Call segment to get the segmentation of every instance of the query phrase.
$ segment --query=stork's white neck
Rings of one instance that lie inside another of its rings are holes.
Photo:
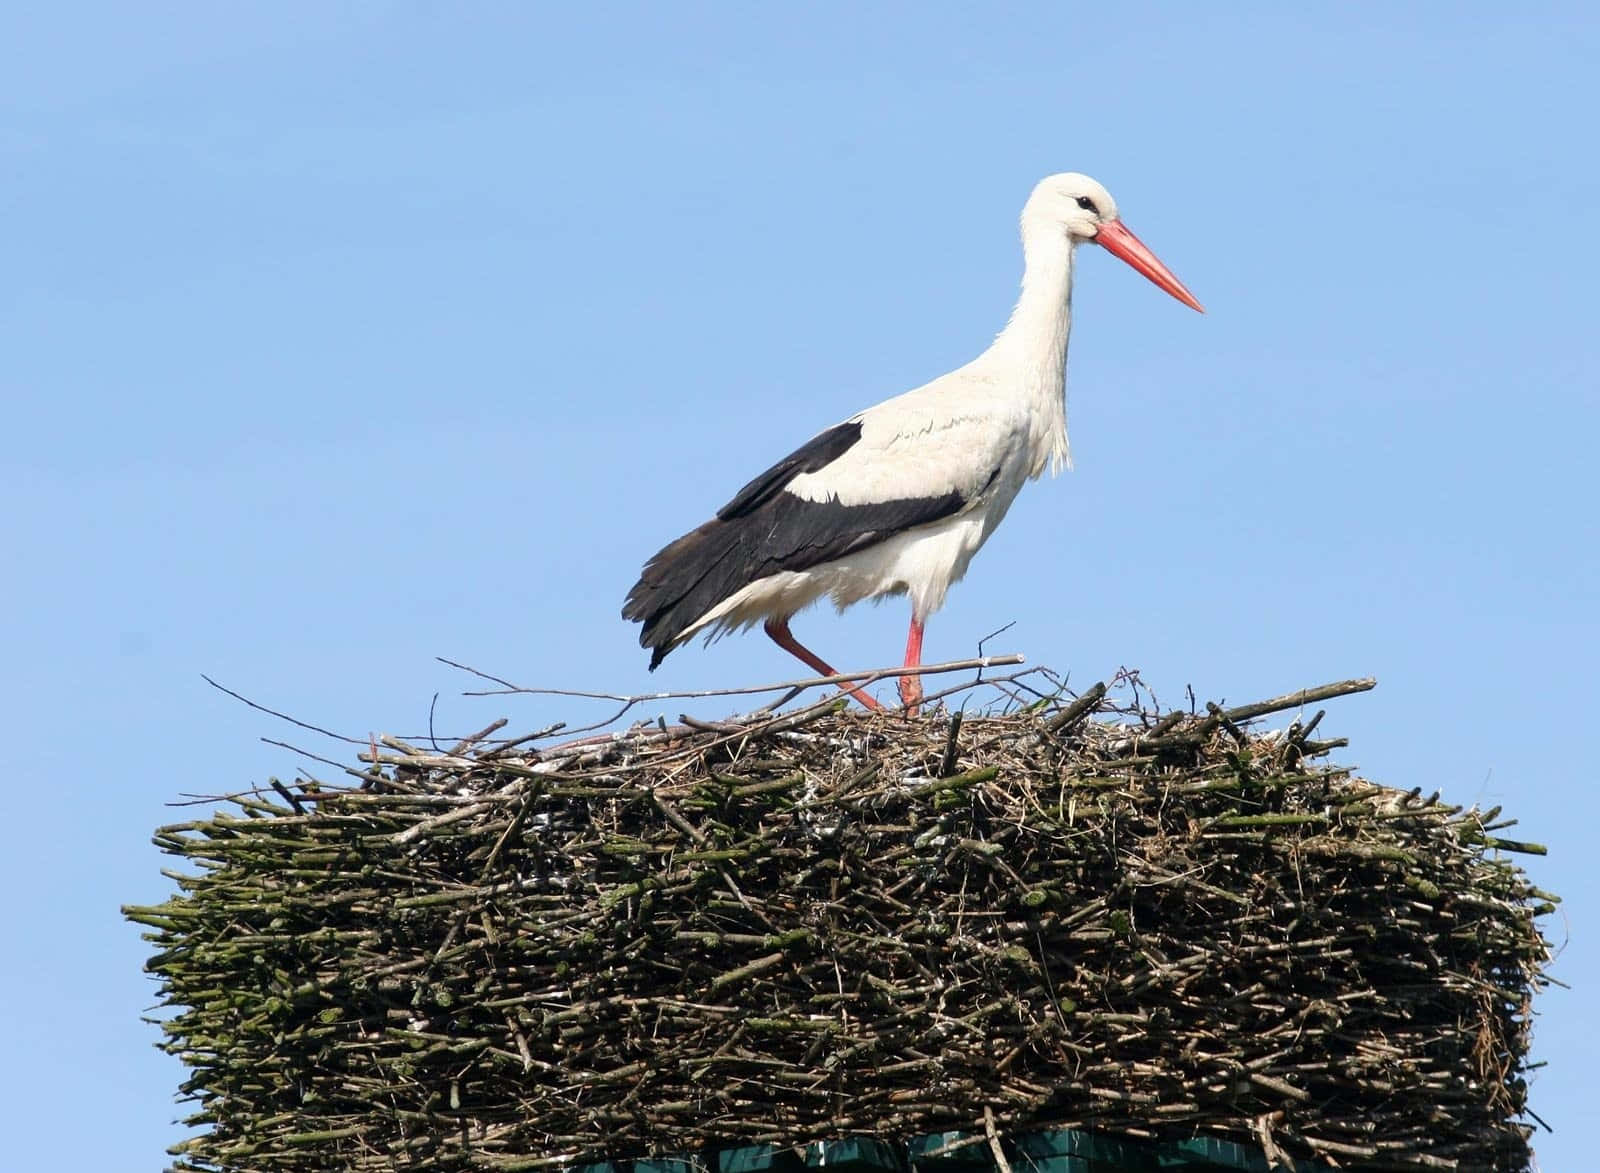
[[[1020,295],[1009,321],[980,361],[996,364],[1009,392],[1021,398],[1036,426],[1032,433],[1030,477],[1040,475],[1047,465],[1052,473],[1071,463],[1067,432],[1065,396],[1065,364],[1070,331],[1074,242],[1056,223],[1031,224],[1023,222],[1024,273]]]

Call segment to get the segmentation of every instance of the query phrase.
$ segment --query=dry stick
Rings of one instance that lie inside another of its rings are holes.
[[[652,732],[640,738],[640,742],[669,741],[689,741],[684,747],[667,751],[649,761],[621,767],[605,767],[602,772],[610,774],[632,773],[642,768],[658,766],[668,761],[682,761],[687,765],[706,753],[744,739],[764,737],[794,729],[845,707],[849,699],[842,694],[827,697],[804,708],[777,716],[760,709],[745,723],[731,723],[731,731],[703,744],[682,735],[691,731],[681,727],[661,733]],[[545,751],[546,762],[566,761],[575,756],[581,757],[584,748],[606,746],[626,735],[612,734],[563,744]]]
[[[208,676],[202,673],[202,678],[207,684],[254,709],[308,730],[328,737],[332,739],[354,744],[362,744],[364,739],[348,737],[300,720],[260,704],[222,685]]]
[[[1210,726],[1213,722],[1220,725],[1239,747],[1247,745],[1248,738],[1237,723],[1228,716],[1226,712],[1216,702],[1207,702],[1208,720],[1203,727],[1206,735],[1210,733]]]
[[[958,754],[958,740],[963,718],[962,711],[957,711],[952,715],[939,771],[941,777],[950,775],[953,771]]]
[[[1265,1113],[1255,1118],[1253,1122],[1254,1130],[1270,1169],[1283,1168],[1293,1171],[1295,1167],[1294,1163],[1286,1157],[1275,1143],[1270,1126],[1275,1119],[1281,1119],[1283,1115],[1282,1111],[1271,1113]]]
[[[299,798],[290,791],[278,779],[274,778],[270,782],[271,787],[290,804],[297,815],[305,815],[305,810]]]
[[[667,798],[656,791],[652,790],[651,797],[668,821],[688,835],[697,844],[703,845],[706,841],[705,835],[685,818]]]
[[[1014,682],[1041,671],[1039,668],[1031,668],[1015,674],[987,679],[975,678],[924,696],[920,704],[926,708],[943,699],[983,686],[997,687]],[[905,706],[901,705],[887,710],[890,714],[903,713]],[[1022,658],[1018,656],[1015,662],[1021,662]],[[1005,694],[1005,689],[998,690]]]
[[[1136,738],[1141,751],[1154,751],[1193,746],[1208,737],[1221,724],[1237,741],[1243,736],[1237,725],[1255,717],[1301,706],[1320,700],[1369,690],[1377,685],[1374,678],[1363,678],[1338,682],[1227,710],[1212,702],[1207,703],[1208,716],[1197,724],[1186,728],[1177,728],[1179,713],[1171,713],[1149,734]],[[1346,744],[1342,739],[1326,742],[1309,742],[1305,740],[1309,727],[1297,741],[1307,756],[1315,756]],[[1313,718],[1312,728],[1321,718]]]
[[[493,733],[504,727],[508,722],[507,718],[501,717],[478,731],[459,740],[447,753],[451,756],[462,754],[473,745],[482,741]]]
[[[1368,677],[1337,682],[1280,696],[1269,700],[1225,710],[1219,715],[1222,720],[1238,723],[1263,715],[1288,709],[1301,707],[1319,701],[1369,690],[1377,686],[1375,678]]]
[[[774,720],[776,709],[807,688],[801,685],[778,700],[725,722],[696,721],[643,732],[617,731],[576,738],[536,752],[547,763],[579,756],[584,752],[618,744],[620,739],[635,747],[683,739],[702,727],[704,731],[728,730],[740,737],[758,727],[756,722]],[[975,679],[926,695],[922,703],[927,705],[982,685],[994,686],[1018,680],[1043,670],[1033,667],[1015,674],[987,679]],[[510,746],[526,741],[538,739],[566,727],[558,724],[533,735],[504,743],[482,753],[479,760],[491,761],[502,756]],[[610,723],[609,719],[566,731],[574,733],[588,732]],[[838,697],[828,697],[821,703],[825,706],[836,701]]]
[[[379,782],[388,781],[382,775],[373,771],[364,771],[356,769],[345,764],[282,741],[264,737],[260,739],[263,743],[288,750],[317,762],[334,767],[351,776],[370,782]],[[358,740],[355,744],[368,744]],[[363,755],[357,754],[358,759]]]
[[[1087,690],[1077,699],[1047,721],[1045,727],[1048,733],[1057,734],[1066,730],[1093,710],[1106,695],[1107,685],[1100,681]]]
[[[787,714],[740,726],[733,732],[719,736],[703,745],[692,744],[683,749],[668,751],[658,756],[653,764],[679,760],[693,761],[708,752],[747,738],[762,737],[796,728],[843,708],[848,698],[842,695],[828,697],[807,707]]]
[[[551,688],[534,688],[519,686],[466,665],[441,657],[435,657],[442,663],[503,686],[500,690],[468,691],[462,695],[479,696],[516,694],[562,696],[613,701],[631,706],[650,701],[673,699],[695,699],[724,696],[748,695],[792,689],[806,689],[874,679],[887,679],[910,675],[933,674],[1023,664],[1026,658],[1020,654],[1007,654],[910,667],[898,666],[760,685],[695,691],[666,691],[632,695]]]
[[[994,1116],[991,1108],[986,1104],[984,1108],[984,1115],[985,1131],[992,1156],[1000,1173],[1012,1173],[1011,1167],[1002,1150],[995,1126]]]
[[[768,708],[775,708],[810,688],[855,681],[875,682],[881,679],[916,674],[935,674],[960,670],[1020,664],[1025,660],[1019,653],[910,668],[904,666],[756,686],[683,692],[661,692],[633,695],[578,690],[522,687],[496,676],[443,657],[436,657],[440,662],[503,686],[499,689],[466,691],[465,696],[532,695],[570,696],[585,699],[611,700],[622,706],[599,721],[567,730],[572,733],[586,733],[607,727],[619,720],[637,705],[655,700],[704,698],[722,696],[754,694],[786,690],[786,695]]]

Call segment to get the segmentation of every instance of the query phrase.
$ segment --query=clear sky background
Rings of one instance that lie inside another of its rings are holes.
[[[261,735],[320,745],[206,687],[202,671],[265,703],[354,736],[423,731],[435,692],[441,732],[599,716],[585,704],[469,699],[442,654],[522,682],[627,692],[756,683],[804,673],[759,636],[679,651],[652,677],[618,608],[643,559],[812,432],[969,359],[1004,323],[1019,277],[1016,213],[1038,177],[1076,168],[1108,184],[1129,223],[1209,307],[1197,316],[1097,249],[1081,254],[1069,374],[1075,472],[1030,486],[927,632],[930,660],[969,656],[982,636],[1087,683],[1135,665],[1162,698],[1250,700],[1344,676],[1375,674],[1378,691],[1333,703],[1323,727],[1372,778],[1506,809],[1552,853],[1528,866],[1567,902],[1546,924],[1563,950],[1539,1017],[1534,1108],[1558,1130],[1536,1140],[1545,1170],[1577,1169],[1593,1159],[1597,972],[1596,511],[1599,20],[1592,4],[913,4],[709,5],[9,3],[0,17],[0,549],[8,752],[0,1004],[8,1009],[0,1082],[10,1166],[148,1170],[177,1137],[179,1065],[155,1050],[145,945],[117,908],[167,894],[148,836],[180,794],[229,791],[299,767]],[[907,615],[898,602],[799,618],[796,633],[848,667],[896,661]]]

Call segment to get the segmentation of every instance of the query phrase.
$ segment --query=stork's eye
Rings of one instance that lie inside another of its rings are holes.
[[[1076,198],[1077,206],[1081,209],[1091,212],[1098,216],[1099,212],[1097,206],[1091,198],[1087,196],[1080,196]]]

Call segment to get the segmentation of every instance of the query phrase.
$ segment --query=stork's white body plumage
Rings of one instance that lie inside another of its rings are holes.
[[[706,628],[716,631],[747,627],[772,615],[793,615],[826,595],[841,609],[869,598],[909,594],[914,615],[922,620],[943,606],[949,587],[964,576],[969,563],[1005,515],[1023,484],[1051,462],[1041,448],[1067,445],[1064,425],[1053,435],[1037,436],[1025,409],[1003,389],[1016,383],[987,373],[976,362],[923,387],[880,404],[847,420],[862,424],[861,438],[847,453],[818,472],[798,474],[784,489],[800,499],[821,504],[864,505],[897,497],[935,498],[954,490],[967,504],[955,514],[900,531],[864,548],[802,570],[778,572],[751,583],[709,611],[684,632],[687,638]]]
[[[906,665],[919,664],[923,625],[1003,518],[1025,482],[1069,463],[1064,376],[1070,317],[1073,255],[1079,241],[1097,239],[1181,300],[1200,309],[1188,291],[1121,224],[1108,192],[1088,177],[1069,174],[1043,180],[1028,202],[1021,221],[1026,266],[1021,294],[1009,322],[990,347],[970,363],[914,390],[878,404],[825,431],[745,487],[713,520],[663,549],[651,560],[625,605],[624,616],[645,623],[640,642],[654,650],[653,668],[666,653],[700,632],[715,634],[764,621],[773,639],[817,670],[832,675],[831,667],[794,641],[786,621],[825,595],[841,608],[869,598],[908,593],[913,607]],[[922,692],[912,675],[902,678],[902,698],[913,710]]]

